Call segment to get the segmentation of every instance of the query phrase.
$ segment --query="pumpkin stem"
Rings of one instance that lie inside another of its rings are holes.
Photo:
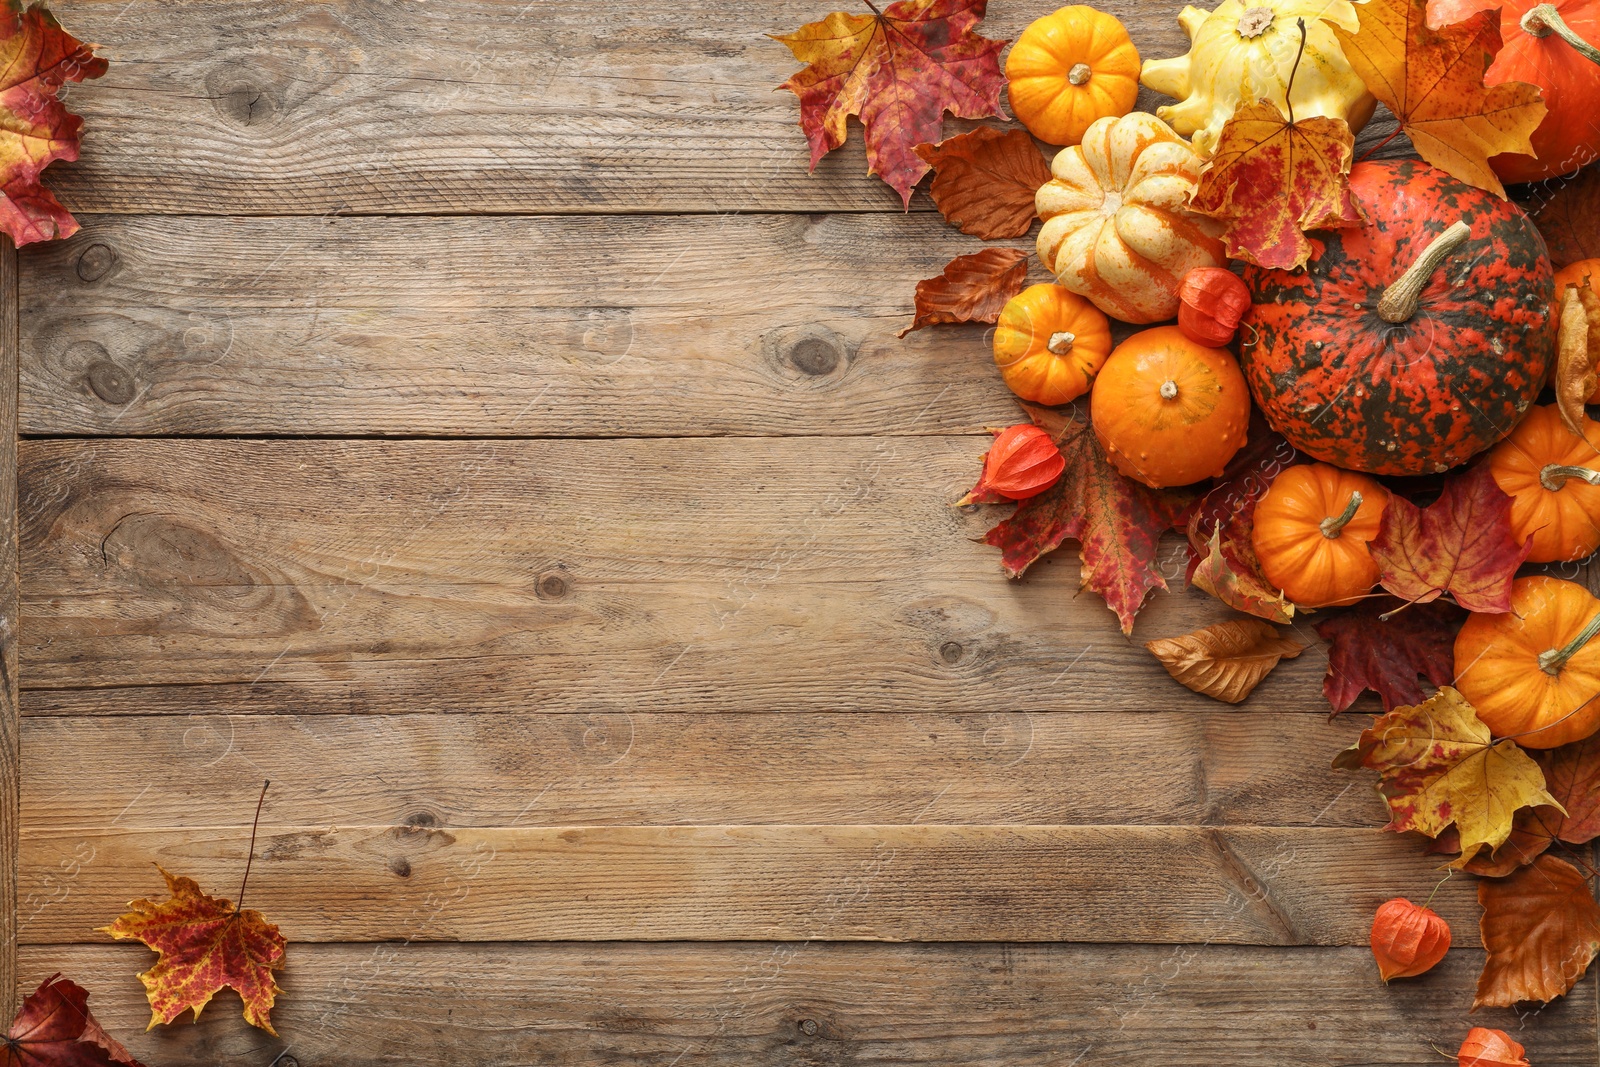
[[[1600,50],[1576,34],[1565,22],[1555,7],[1549,3],[1541,3],[1528,10],[1520,19],[1520,27],[1530,35],[1541,38],[1553,33],[1590,61],[1600,64]]]
[[[1558,650],[1554,649],[1547,650],[1538,656],[1538,667],[1550,675],[1558,675],[1568,660],[1600,632],[1600,614],[1596,614],[1570,642]]]
[[[1343,511],[1338,515],[1324,518],[1319,526],[1320,531],[1325,538],[1332,539],[1338,538],[1343,528],[1353,519],[1363,502],[1363,495],[1358,491],[1353,491],[1349,501]]]
[[[1569,479],[1579,479],[1590,485],[1600,485],[1600,471],[1580,466],[1556,464],[1548,464],[1540,471],[1540,484],[1546,489],[1553,492],[1560,490]]]
[[[1092,70],[1088,64],[1081,62],[1077,62],[1069,69],[1067,79],[1074,86],[1081,86],[1087,83],[1092,75]]]
[[[1067,331],[1060,331],[1052,334],[1047,343],[1047,349],[1052,353],[1059,356],[1067,355],[1071,350],[1075,342],[1075,335]]]
[[[1403,323],[1415,314],[1421,292],[1443,261],[1465,241],[1469,234],[1469,226],[1464,220],[1458,220],[1435,238],[1424,248],[1410,268],[1385,290],[1377,305],[1378,314],[1384,321],[1395,324]]]
[[[1237,31],[1242,38],[1251,39],[1259,36],[1272,25],[1276,17],[1276,12],[1271,8],[1263,6],[1254,6],[1242,12],[1237,22]]]
[[[1174,380],[1169,380],[1163,382],[1159,389],[1159,394],[1163,400],[1172,400],[1176,398],[1178,394],[1178,388]]]

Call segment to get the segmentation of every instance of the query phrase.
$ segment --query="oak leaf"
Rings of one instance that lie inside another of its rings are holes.
[[[1007,302],[1022,290],[1028,273],[1027,251],[1013,248],[987,248],[975,253],[957,257],[947,264],[940,276],[917,282],[913,323],[898,333],[899,337],[932,324],[973,322],[994,323]]]
[[[1511,740],[1495,741],[1470,704],[1454,689],[1446,686],[1421,704],[1401,707],[1382,716],[1333,762],[1336,768],[1377,770],[1380,774],[1379,791],[1389,806],[1391,820],[1387,828],[1398,832],[1417,831],[1434,838],[1453,824],[1460,835],[1461,863],[1471,860],[1481,848],[1496,849],[1510,836],[1515,811],[1526,806],[1558,803],[1547,791],[1541,768]]]
[[[1002,550],[1001,565],[1008,577],[1018,578],[1042,556],[1073,538],[1080,542],[1081,585],[1100,594],[1118,618],[1124,635],[1131,632],[1136,614],[1150,590],[1168,588],[1156,564],[1161,533],[1176,524],[1189,500],[1175,492],[1151,489],[1120,474],[1103,453],[1087,419],[1070,410],[1065,412],[1022,404],[1032,420],[1050,432],[1067,463],[1065,472],[1050,489],[1021,503],[1013,515],[990,530],[983,541]]]
[[[159,954],[154,966],[139,975],[152,1008],[151,1027],[171,1022],[191,1008],[196,1019],[214,994],[225,987],[235,989],[242,999],[244,1019],[251,1024],[276,1035],[270,1023],[270,1010],[279,991],[272,972],[283,965],[287,942],[276,927],[255,909],[236,910],[232,901],[204,894],[194,880],[163,871],[171,898],[158,904],[144,898],[130,902],[128,912],[100,931],[117,938],[141,941]]]
[[[1035,198],[1038,189],[1051,179],[1050,167],[1028,133],[1022,130],[1003,131],[987,125],[934,144],[919,144],[914,151],[936,172],[928,192],[944,218],[964,233],[986,239],[1021,237],[1029,231],[1036,217]]]
[[[1176,638],[1159,639],[1147,643],[1146,647],[1163,665],[1172,677],[1191,690],[1228,703],[1241,703],[1281,660],[1298,656],[1305,646],[1295,641],[1284,639],[1270,623],[1257,618],[1224,621]]]
[[[1372,690],[1379,695],[1386,713],[1399,706],[1422,703],[1427,694],[1418,678],[1425,678],[1433,688],[1451,683],[1454,677],[1454,639],[1467,613],[1444,600],[1406,607],[1390,598],[1373,598],[1315,622],[1316,632],[1330,644],[1324,692],[1335,715],[1347,710],[1364,690]]]
[[[1503,196],[1504,188],[1487,161],[1501,153],[1533,154],[1530,137],[1547,112],[1537,85],[1513,81],[1485,87],[1483,78],[1489,62],[1501,47],[1499,11],[1482,11],[1458,23],[1435,30],[1426,25],[1427,0],[1369,0],[1360,7],[1360,25],[1354,34],[1333,25],[1348,62],[1374,95],[1392,111],[1422,158],[1462,181]]]
[[[1005,81],[997,58],[1006,41],[987,39],[971,31],[985,15],[986,0],[901,0],[869,15],[834,12],[786,36],[775,36],[806,66],[779,87],[793,91],[801,99],[801,125],[811,145],[811,166],[846,140],[848,116],[859,116],[864,128],[869,174],[878,174],[908,202],[913,188],[930,167],[915,153],[915,145],[938,141],[945,111],[972,120],[999,115],[999,96]]]
[[[1478,893],[1483,912],[1479,925],[1486,955],[1472,1008],[1511,1006],[1522,1001],[1546,1002],[1566,993],[1580,979],[1600,948],[1600,906],[1596,903],[1584,874],[1562,859],[1546,853],[1504,878],[1480,880]]]
[[[1187,581],[1232,607],[1271,622],[1291,623],[1295,606],[1264,578],[1251,540],[1254,507],[1280,472],[1300,459],[1296,450],[1280,435],[1270,430],[1259,416],[1254,414],[1245,444],[1228,464],[1221,477],[1190,511],[1184,526],[1189,543]]]
[[[1564,426],[1576,436],[1585,437],[1585,405],[1600,383],[1600,327],[1600,298],[1589,285],[1569,285],[1564,294],[1558,294],[1560,310],[1556,364],[1553,379],[1557,407]]]
[[[1600,167],[1588,166],[1571,178],[1564,178],[1559,183],[1545,182],[1532,187],[1536,200],[1522,206],[1544,237],[1552,263],[1558,269],[1584,259],[1600,257]]]
[[[25,9],[20,0],[8,0],[0,18],[0,142],[0,229],[18,245],[70,236],[79,229],[77,221],[40,182],[41,173],[52,161],[78,159],[82,119],[69,111],[56,94],[66,82],[100,77],[107,69],[107,60],[93,56],[94,45],[85,45],[66,32],[42,3]]]
[[[1310,229],[1336,229],[1359,224],[1364,217],[1346,181],[1353,155],[1354,137],[1342,118],[1315,116],[1292,122],[1271,102],[1259,101],[1238,108],[1222,128],[1212,159],[1203,170],[1189,208],[1225,222],[1223,236],[1229,256],[1270,268],[1291,269],[1305,265],[1313,247],[1302,231]]]
[[[1531,540],[1519,543],[1510,530],[1511,497],[1500,489],[1488,467],[1480,466],[1448,479],[1438,500],[1424,510],[1395,494],[1384,511],[1378,535],[1369,543],[1369,551],[1381,569],[1380,582],[1387,591],[1407,601],[1425,604],[1447,593],[1462,607],[1474,612],[1503,613],[1511,609],[1510,592],[1515,573],[1531,549]]]
[[[87,1006],[88,992],[58,973],[44,980],[36,990],[25,999],[0,1046],[0,1067],[143,1067],[126,1048],[109,1036],[92,1016]]]

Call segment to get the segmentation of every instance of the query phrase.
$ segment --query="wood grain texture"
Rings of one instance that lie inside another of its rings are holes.
[[[263,825],[251,877],[250,898],[293,942],[397,940],[682,940],[1105,941],[1287,945],[1365,945],[1376,905],[1398,894],[1422,899],[1439,879],[1437,858],[1423,855],[1418,841],[1373,829],[1328,828],[939,825],[936,792],[916,825],[489,827]],[[215,893],[233,892],[250,836],[244,828],[95,829],[23,832],[19,897],[21,938],[28,943],[86,941],[133,896],[163,894],[154,864],[190,876]],[[1442,886],[1433,907],[1453,924],[1457,944],[1477,944],[1475,886],[1460,877]]]
[[[32,831],[68,831],[91,813],[123,829],[248,824],[260,778],[272,779],[268,810],[307,824],[415,824],[447,828],[535,823],[546,825],[633,825],[939,822],[989,824],[1182,824],[1377,827],[1388,817],[1370,776],[1331,770],[1331,755],[1354,741],[1360,722],[1218,710],[1115,715],[1084,713],[905,714],[617,713],[600,715],[166,716],[35,718],[24,720],[23,820]]]
[[[16,250],[9,238],[0,236],[0,999],[0,1013],[9,1018],[12,1010],[11,993],[15,987],[18,928],[18,844],[22,817],[20,796],[22,774],[18,654],[18,525],[17,454],[18,432],[18,270]]]
[[[25,441],[22,452],[23,665],[29,688],[188,685],[179,698],[194,712],[248,706],[243,694],[272,693],[258,709],[327,712],[530,710],[988,711],[1215,709],[1208,699],[1178,688],[1142,647],[1121,637],[1097,599],[1076,597],[1077,556],[1063,552],[1023,583],[1001,578],[996,551],[973,541],[999,516],[949,508],[973,479],[984,443],[978,438],[920,438],[640,441],[324,442],[109,440]],[[1280,666],[1246,706],[1324,714],[1319,653]],[[1184,633],[1219,617],[1215,602],[1194,591],[1155,597],[1140,618],[1139,637]],[[1163,566],[1179,580],[1184,549],[1174,537]]]
[[[23,949],[23,979],[36,982],[62,965],[91,991],[90,1008],[141,1060],[171,1066],[272,1062],[283,1051],[306,1065],[456,1067],[471,1049],[471,1062],[491,1067],[532,1064],[726,1067],[838,1065],[1061,1067],[1069,1063],[1123,1067],[1292,1067],[1432,1065],[1443,1063],[1428,1043],[1454,1048],[1471,1024],[1513,1031],[1539,1067],[1590,1067],[1594,1062],[1593,974],[1571,995],[1524,1021],[1507,1008],[1466,1015],[1482,954],[1458,948],[1423,979],[1381,984],[1368,950],[1352,948],[1253,949],[1229,946],[754,944],[613,944],[291,946],[275,1019],[282,1041],[244,1025],[232,993],[221,993],[197,1025],[182,1023],[141,1034],[150,1013],[134,973],[152,958],[141,946],[48,946]]]

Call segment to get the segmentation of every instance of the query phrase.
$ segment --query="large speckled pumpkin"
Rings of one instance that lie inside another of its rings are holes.
[[[1553,274],[1542,237],[1518,207],[1417,160],[1358,163],[1349,180],[1367,220],[1361,227],[1318,234],[1318,249],[1303,272],[1247,267],[1244,276],[1254,301],[1240,328],[1243,369],[1257,402],[1270,424],[1307,455],[1349,469],[1391,476],[1436,472],[1455,466],[1509,434],[1539,392],[1554,351]]]

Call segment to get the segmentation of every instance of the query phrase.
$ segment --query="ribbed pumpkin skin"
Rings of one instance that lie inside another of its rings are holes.
[[[1317,234],[1320,249],[1303,273],[1247,266],[1244,275],[1255,302],[1240,328],[1242,367],[1258,404],[1271,426],[1307,455],[1342,467],[1386,476],[1429,473],[1454,467],[1505,436],[1535,400],[1552,358],[1557,322],[1551,314],[1554,280],[1543,239],[1519,208],[1418,160],[1388,160],[1357,164],[1349,181],[1368,221],[1358,228]],[[1416,313],[1404,323],[1390,325],[1376,311],[1380,297],[1431,240],[1459,218],[1470,225],[1469,237],[1434,274],[1422,292]]]

